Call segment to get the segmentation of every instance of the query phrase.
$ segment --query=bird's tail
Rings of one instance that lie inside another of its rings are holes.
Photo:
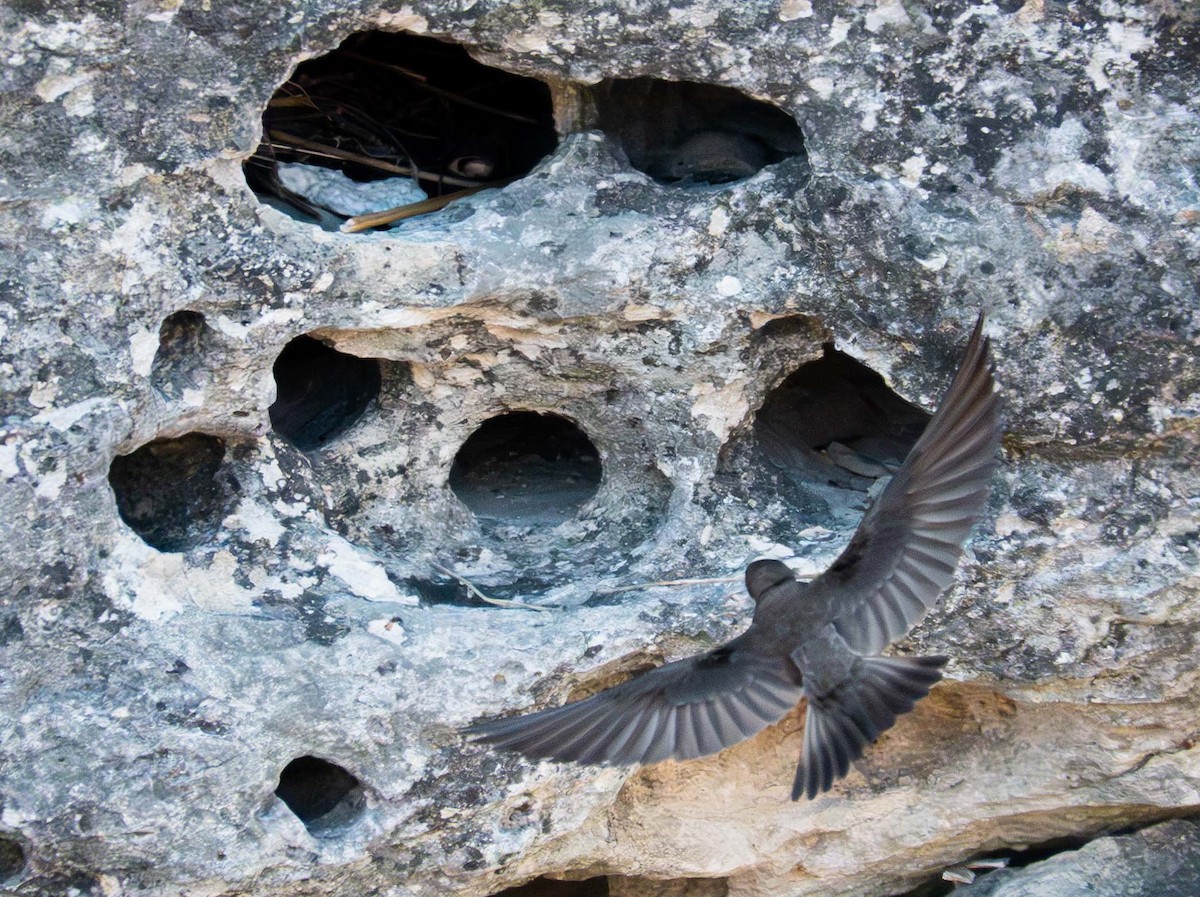
[[[943,656],[912,658],[864,657],[857,666],[854,676],[825,696],[809,696],[802,754],[792,789],[791,800],[797,800],[802,793],[809,799],[829,789],[834,781],[847,773],[851,762],[859,758],[868,744],[893,725],[898,716],[911,710],[942,676],[940,669],[949,659]]]

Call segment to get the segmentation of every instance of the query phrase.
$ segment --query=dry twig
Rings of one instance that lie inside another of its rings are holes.
[[[347,219],[340,227],[342,233],[355,233],[393,223],[400,220],[439,210],[455,200],[478,192],[487,186],[478,186],[376,212],[361,214]]]
[[[594,596],[606,596],[623,592],[658,587],[672,587],[715,584],[743,582],[744,574],[724,577],[665,580],[639,583],[595,591]],[[811,575],[796,574],[798,579],[809,580],[815,578],[815,574]]]
[[[522,609],[539,612],[548,612],[551,607],[531,605],[511,600],[494,598],[487,595],[466,578],[454,571],[434,561],[430,561],[430,565],[436,570],[460,582],[473,594],[482,601],[495,606],[501,607]]]
[[[435,181],[448,185],[468,188],[488,186],[477,181],[415,169],[409,166],[403,166],[373,157],[308,140],[295,135],[273,129],[269,133],[273,149],[295,150],[300,149],[315,155],[352,162],[391,173]]]

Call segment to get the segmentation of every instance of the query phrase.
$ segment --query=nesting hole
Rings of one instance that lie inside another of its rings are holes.
[[[321,447],[353,426],[380,391],[381,375],[379,361],[372,359],[364,359],[340,352],[309,336],[300,336],[288,343],[278,357],[273,367],[278,396],[268,410],[273,429],[302,451],[310,451]]]
[[[216,534],[222,521],[232,508],[237,486],[231,477],[220,476],[226,443],[218,437],[201,433],[191,433],[180,437],[155,440],[129,454],[115,457],[110,467],[109,478],[121,519],[148,544],[163,552],[184,551],[202,544]]]
[[[480,186],[500,186],[527,173],[557,146],[551,95],[545,82],[499,70],[473,60],[463,46],[403,33],[365,32],[351,36],[333,52],[302,63],[270,99],[263,116],[263,141],[244,167],[248,182],[261,199],[293,215],[333,228],[349,217],[419,203],[429,206],[405,210],[412,215],[440,208],[427,200],[449,197]]]
[[[16,876],[23,872],[26,863],[24,847],[15,839],[0,837],[0,880],[8,879]]]
[[[676,82],[644,78],[605,80],[595,90],[594,97],[599,127],[617,139],[633,166],[660,182],[684,186],[692,184],[722,184],[747,178],[769,165],[794,157],[806,158],[802,132],[792,116],[774,105],[751,98],[733,88],[688,82]]]
[[[930,415],[892,391],[879,374],[827,343],[820,359],[802,365],[769,393],[753,422],[756,444],[775,466],[816,481],[834,485],[865,488],[875,478],[896,471],[930,420]]]
[[[461,446],[450,472],[449,485],[462,502],[479,518],[528,525],[554,525],[570,518],[596,493],[602,477],[602,465],[596,448],[586,434],[572,422],[556,414],[515,411],[486,420]]]
[[[312,835],[334,835],[359,818],[365,809],[365,791],[359,780],[344,768],[321,758],[307,755],[295,759],[288,763],[281,772],[275,794],[301,821]]]

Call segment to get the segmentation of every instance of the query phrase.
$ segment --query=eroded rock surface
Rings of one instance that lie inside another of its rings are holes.
[[[1076,851],[1068,851],[1022,868],[1003,869],[973,883],[961,890],[963,897],[1063,897],[1085,893],[1106,897],[1138,897],[1154,895],[1190,895],[1200,891],[1200,832],[1195,821],[1180,820],[1160,824],[1132,834],[1097,839]]]
[[[614,894],[891,895],[973,857],[1136,826],[1200,809],[1198,335],[1200,22],[1187,4],[680,2],[674,4],[414,3],[62,3],[0,7],[0,414],[0,528],[0,886],[19,894],[488,895],[547,876]],[[536,765],[464,744],[457,728],[479,717],[551,703],[730,636],[749,620],[749,602],[736,583],[613,591],[666,578],[736,576],[751,555],[775,552],[812,571],[835,558],[867,501],[863,474],[781,467],[756,437],[755,414],[775,388],[829,344],[882,376],[903,400],[932,411],[979,308],[987,310],[1006,404],[1005,457],[989,511],[951,592],[899,650],[952,655],[947,681],[878,743],[834,793],[811,804],[787,801],[803,711],[715,758],[630,772]],[[243,176],[270,97],[297,65],[368,29],[402,30],[463,43],[485,64],[548,81],[561,134],[557,148],[524,178],[378,232],[333,233],[260,202]],[[803,132],[803,152],[736,149],[728,183],[694,183],[655,153],[653,121],[616,137],[598,128],[592,84],[638,77],[727,86],[791,114]],[[565,522],[474,516],[448,484],[458,450],[487,420],[515,410],[555,414],[575,424],[595,447],[603,471],[595,493]],[[378,366],[378,391],[350,388],[315,413],[314,443],[272,429],[276,361],[302,335]],[[199,469],[209,486],[197,518],[177,487]],[[447,569],[492,596],[550,608],[541,612],[485,604]]]

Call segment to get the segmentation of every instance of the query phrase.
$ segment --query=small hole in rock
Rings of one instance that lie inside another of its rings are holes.
[[[25,854],[24,849],[18,841],[10,838],[0,837],[0,880],[8,879],[20,874],[25,869]]]
[[[115,457],[110,467],[109,479],[121,518],[149,545],[163,552],[185,551],[202,543],[216,534],[222,520],[232,508],[236,483],[218,475],[225,455],[225,442],[218,437],[201,433],[191,433],[180,437],[155,440],[129,454]]]
[[[307,755],[292,760],[281,772],[275,793],[302,822],[311,833],[318,835],[334,834],[357,819],[365,808],[365,795],[363,786],[356,777],[342,767],[321,758]]]
[[[263,141],[244,167],[247,180],[260,199],[288,213],[336,230],[346,218],[424,202],[393,221],[441,208],[429,199],[450,197],[483,186],[500,186],[527,173],[557,145],[550,91],[546,83],[476,63],[463,46],[404,33],[364,32],[350,36],[337,50],[301,64],[270,100],[263,116]]]
[[[205,354],[213,338],[213,333],[202,314],[191,310],[183,310],[171,314],[162,321],[159,333],[159,346],[152,362],[151,379],[157,388],[174,397],[181,395],[185,389],[201,387],[199,375]]]
[[[888,387],[879,374],[826,343],[823,358],[802,365],[769,394],[754,419],[755,441],[774,466],[824,483],[866,489],[874,479],[898,469],[930,418],[929,414],[905,400]]]
[[[794,157],[806,157],[803,135],[792,115],[769,103],[755,100],[733,88],[688,82],[676,82],[645,78],[605,80],[594,91],[599,127],[617,139],[634,167],[664,184],[722,184],[747,178],[769,165]]]
[[[274,430],[304,452],[318,448],[350,428],[362,415],[371,401],[378,395],[381,387],[381,375],[378,360],[360,358],[340,352],[311,337],[300,336],[288,343],[278,357],[272,369],[277,387],[277,398],[268,411]]]
[[[460,500],[480,518],[522,524],[558,524],[571,517],[597,491],[603,473],[599,455],[589,437],[572,422],[556,414],[516,411],[497,416],[483,423],[462,445],[450,471],[449,484]]]

